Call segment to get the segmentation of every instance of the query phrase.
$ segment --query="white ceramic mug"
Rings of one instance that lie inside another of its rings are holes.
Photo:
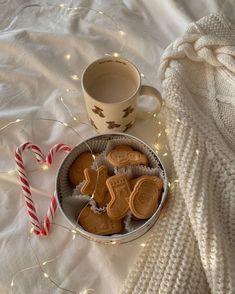
[[[147,112],[148,115],[159,112],[161,107],[162,101],[161,95],[158,90],[150,86],[141,85],[141,76],[137,68],[130,62],[121,58],[108,57],[101,59],[95,61],[88,66],[83,73],[81,81],[83,92],[87,110],[91,123],[100,133],[115,132],[124,132],[132,126],[135,121],[137,116],[142,118],[146,117],[146,113],[140,110],[137,104],[137,100],[139,96],[143,95],[155,97],[158,102],[156,106],[151,112]]]

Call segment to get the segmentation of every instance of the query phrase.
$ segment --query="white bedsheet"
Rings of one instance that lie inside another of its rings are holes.
[[[160,57],[165,47],[184,32],[188,24],[211,12],[223,12],[233,20],[235,17],[233,1],[193,1],[168,1],[153,0],[143,1],[126,0],[96,1],[50,1],[50,6],[46,6],[45,1],[40,2],[41,7],[33,6],[23,9],[25,5],[34,3],[26,0],[17,1],[1,1],[0,2],[0,75],[0,128],[12,121],[25,118],[30,119],[43,118],[56,119],[67,123],[75,128],[83,138],[94,135],[95,131],[83,122],[88,123],[81,95],[79,78],[84,67],[94,59],[117,52],[134,62],[145,76],[143,82],[161,88],[157,74]],[[58,257],[43,267],[46,273],[62,287],[78,293],[92,288],[91,293],[113,294],[119,292],[129,271],[134,264],[146,236],[125,245],[111,246],[100,245],[78,236],[72,241],[72,233],[55,224],[49,237],[44,239],[31,236],[31,244],[41,262]],[[0,278],[0,293],[11,293],[11,282],[14,274],[22,269],[37,264],[34,255],[27,238],[30,227],[24,202],[18,182],[17,174],[0,173],[0,255],[1,259]],[[0,171],[7,171],[15,169],[14,152],[18,145],[29,140],[39,145],[46,153],[53,144],[61,142],[74,146],[82,140],[69,129],[57,122],[49,121],[28,120],[9,127],[0,133]],[[54,188],[55,174],[63,155],[59,156],[54,166],[47,171],[38,170],[29,152],[25,159],[35,199],[40,217],[45,213]],[[70,293],[58,289],[36,267],[18,274],[14,279],[14,293]],[[129,132],[134,135],[153,145],[157,137],[157,130],[152,118],[146,121],[138,121]],[[70,227],[59,210],[54,223]],[[76,5],[90,8],[94,10],[81,9],[80,21],[76,14],[80,10],[69,10],[67,6],[76,7]],[[13,17],[19,12],[18,18]],[[65,106],[61,100],[62,96]]]

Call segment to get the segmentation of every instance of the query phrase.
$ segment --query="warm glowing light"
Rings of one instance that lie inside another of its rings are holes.
[[[119,57],[119,53],[118,52],[114,52],[113,55],[115,57]]]
[[[65,4],[60,4],[61,9],[62,8],[65,7]]]
[[[34,231],[34,228],[32,227],[30,230],[31,235]]]
[[[43,171],[44,170],[45,171],[49,169],[49,166],[47,164],[43,164],[41,167]]]
[[[8,174],[13,175],[15,172],[15,170],[11,170],[7,172]]]
[[[165,131],[165,132],[168,136],[169,132],[169,129],[166,128]]]
[[[71,230],[72,233],[75,234],[77,233],[76,230]]]
[[[65,57],[65,59],[70,60],[71,58],[71,54],[66,54]]]
[[[165,157],[169,154],[165,153],[164,152],[163,157]]]
[[[16,119],[15,123],[16,122],[17,123],[23,121],[20,119]]]
[[[119,34],[122,36],[126,35],[125,34],[125,32],[121,30],[119,30]]]
[[[179,118],[176,119],[176,120],[179,124],[181,122]]]
[[[71,90],[68,88],[67,87],[66,92],[69,92]]]
[[[158,134],[158,138],[161,136],[162,132],[159,132]]]
[[[92,154],[92,157],[95,161],[96,158],[94,154]]]
[[[77,121],[77,118],[75,117],[72,118],[74,119],[72,120]]]
[[[100,12],[98,13],[102,15],[104,13],[102,11],[98,11]]]
[[[48,274],[44,272],[44,277],[47,278],[50,276]]]
[[[141,75],[140,73],[141,77],[145,77],[145,76],[142,72]]]
[[[155,142],[154,146],[156,150],[160,150],[161,147],[160,144],[156,143]]]
[[[154,118],[158,116],[157,115],[155,112],[153,116]]]
[[[79,79],[78,75],[74,74],[70,76],[72,77],[71,78],[74,80],[79,80]]]
[[[44,265],[45,265],[49,262],[46,261],[41,264]]]
[[[67,127],[69,125],[67,123],[63,123],[63,125]]]
[[[199,151],[200,150],[196,149],[196,154],[199,155]]]
[[[116,241],[112,241],[113,246],[114,244],[118,244],[117,243]]]
[[[14,285],[14,283],[12,279],[11,286],[12,288]]]
[[[140,245],[141,247],[145,247],[146,245],[146,243],[141,243]]]
[[[73,241],[76,237],[76,235],[74,233],[72,239]]]
[[[161,125],[161,121],[158,121],[158,124]]]

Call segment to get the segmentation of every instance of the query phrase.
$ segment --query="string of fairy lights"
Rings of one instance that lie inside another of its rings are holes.
[[[54,262],[55,258],[41,262],[40,262],[35,250],[33,249],[31,241],[33,231],[32,227],[28,239],[29,245],[32,253],[36,261],[36,265],[22,269],[14,274],[11,280],[11,284],[12,293],[14,293],[15,281],[19,274],[29,270],[37,268],[41,272],[42,276],[59,289],[69,293],[79,294],[71,290],[60,286],[61,285],[50,276],[49,272],[44,270],[44,266],[49,263]],[[21,123],[25,121],[49,121],[53,123],[58,123],[70,129],[77,135],[82,139],[81,135],[71,126],[68,123],[54,119],[48,118],[40,118],[30,119],[24,118],[26,119],[17,119],[12,121],[0,128],[0,133],[9,128],[13,125]],[[157,139],[156,143],[154,144],[154,148],[156,152],[161,156],[167,157],[169,153],[165,152],[167,145],[161,145],[158,141],[161,136],[169,134],[169,129],[164,129],[159,132],[158,135],[161,134]],[[59,224],[54,223],[52,224],[56,226],[62,228],[66,230],[72,234],[72,239],[70,240],[75,240],[77,236],[77,231],[75,230]],[[6,174],[11,177],[17,175],[17,170],[9,170],[7,171],[0,171],[0,174]],[[179,180],[175,179],[169,183],[169,192],[172,193]],[[134,242],[132,241],[129,245],[145,247],[147,243],[141,242],[143,243]],[[40,167],[42,171],[46,172],[49,168],[49,166],[43,163]],[[90,291],[94,291],[94,289],[86,289],[79,293],[80,294],[93,293]],[[157,119],[158,126],[163,126],[163,123],[158,119],[156,115],[153,116]],[[118,243],[114,241],[110,244],[115,245]],[[93,154],[91,148],[89,147],[92,154]]]
[[[61,283],[52,278],[48,270],[45,270],[45,266],[56,260],[60,255],[57,256],[51,259],[45,260],[41,262],[32,244],[31,239],[33,235],[33,230],[32,227],[27,238],[32,254],[35,258],[36,264],[18,271],[12,276],[10,286],[12,293],[15,293],[16,280],[20,274],[33,269],[38,269],[42,276],[42,277],[46,279],[58,289],[67,293],[82,294],[86,294],[95,293],[95,289],[88,288],[78,292],[62,287]],[[73,7],[69,7],[64,4],[60,4],[59,7],[71,11],[75,12],[81,9],[87,9],[105,17],[113,23],[117,32],[122,39],[121,46],[118,50],[112,53],[105,53],[106,56],[120,57],[125,44],[124,40],[126,36],[126,33],[112,17],[103,11],[81,6]],[[69,124],[69,123],[52,118],[17,118],[14,120],[9,122],[0,128],[0,133],[1,133],[9,129],[13,126],[17,126],[22,123],[28,121],[28,122],[39,121],[47,121],[53,123],[57,123],[69,129],[82,140],[84,139],[75,128]],[[156,119],[160,129],[158,133],[154,148],[157,154],[161,157],[169,157],[169,152],[167,144],[162,145],[159,142],[161,136],[169,134],[170,130],[164,127],[164,125],[158,118],[154,113],[154,118]],[[74,115],[69,106],[65,98],[68,93],[74,92],[78,91],[75,89],[67,88],[64,94],[59,99],[65,109],[74,122],[75,121],[93,128],[90,124],[80,121],[79,118]],[[77,240],[77,231],[63,225],[53,223],[55,227],[65,230],[71,234],[71,241]],[[4,170],[0,171],[0,174],[4,175],[8,177],[13,177],[17,176],[17,169],[12,169],[10,170]],[[179,180],[175,179],[169,182],[169,193],[173,192]],[[147,243],[135,241],[133,241],[128,245],[145,247]],[[30,7],[42,7],[41,5],[33,4],[20,9],[16,15],[19,15],[23,9]],[[48,171],[49,167],[46,163],[40,165],[40,169],[44,172]],[[73,72],[70,77],[75,81],[80,81],[79,75]],[[68,61],[70,61],[72,57],[71,53],[65,53],[64,58]],[[4,31],[9,30],[16,19],[13,19],[11,23]],[[140,73],[142,78],[146,78],[144,73]],[[176,119],[176,123],[181,123],[180,119]],[[93,156],[93,153],[89,145],[87,144],[90,151]],[[115,245],[117,244],[114,240],[111,245]],[[34,169],[27,172],[35,171]],[[198,150],[195,152],[198,154]]]

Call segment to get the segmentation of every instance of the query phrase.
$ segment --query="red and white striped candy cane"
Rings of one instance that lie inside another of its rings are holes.
[[[33,227],[35,235],[43,235],[47,236],[49,232],[52,220],[55,214],[57,207],[57,203],[55,193],[52,198],[46,215],[43,223],[43,227],[41,227],[37,214],[32,195],[29,182],[27,177],[27,173],[24,164],[22,156],[24,150],[28,149],[34,153],[38,163],[46,163],[50,166],[52,164],[54,157],[57,153],[63,151],[67,153],[71,151],[70,147],[64,144],[58,144],[52,147],[49,152],[46,158],[44,156],[40,148],[36,145],[30,142],[28,142],[19,146],[16,150],[15,155],[15,159],[21,183],[22,189],[31,223]]]

